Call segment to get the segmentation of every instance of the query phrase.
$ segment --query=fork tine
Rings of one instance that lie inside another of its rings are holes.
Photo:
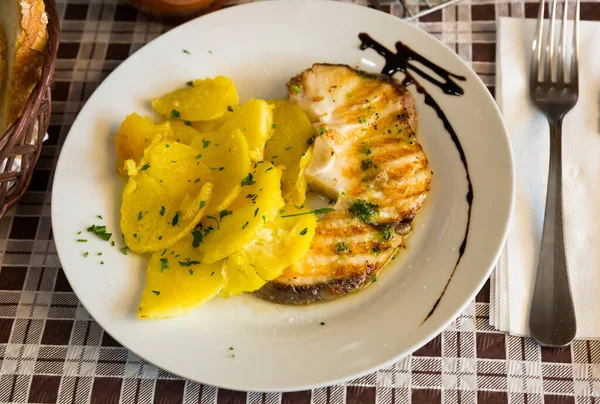
[[[567,64],[565,48],[566,40],[566,28],[567,22],[568,4],[568,0],[565,0],[563,7],[563,15],[562,19],[559,45],[557,59],[557,84],[563,84],[566,82],[565,78],[564,71],[566,71],[566,64]]]
[[[553,73],[555,70],[554,45],[554,37],[556,21],[556,10],[557,0],[553,0],[552,3],[550,23],[547,44],[544,71],[544,82],[548,83],[552,82]]]
[[[542,52],[543,42],[544,13],[545,5],[545,0],[540,0],[536,30],[534,40],[532,46],[532,56],[530,72],[530,86],[533,87],[539,80],[540,70],[539,72]]]
[[[576,0],[576,4],[574,20],[573,45],[570,74],[570,85],[578,88],[578,65],[579,43],[579,31],[580,9],[580,0]]]

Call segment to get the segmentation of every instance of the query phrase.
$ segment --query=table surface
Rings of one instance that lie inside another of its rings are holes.
[[[576,403],[587,404],[600,403],[600,341],[576,341],[569,347],[561,349],[540,348],[532,339],[509,336],[496,331],[488,325],[489,285],[485,286],[474,301],[446,330],[417,352],[394,365],[346,384],[297,393],[247,393],[225,390],[181,379],[146,362],[116,342],[95,322],[78,301],[66,279],[58,258],[52,236],[50,209],[52,177],[61,146],[79,110],[104,78],[132,53],[168,29],[114,0],[90,1],[57,0],[62,24],[62,34],[56,67],[51,124],[30,188],[19,203],[0,222],[0,401],[42,403],[133,403],[140,402],[177,403],[339,403],[514,403],[531,404]],[[496,0],[464,1],[421,18],[416,24],[441,40],[470,64],[494,93],[496,18],[503,16],[536,18],[537,2]],[[600,20],[600,0],[581,2],[582,19]],[[401,16],[400,3],[381,0],[383,10]],[[239,0],[229,0],[227,5],[235,5]]]

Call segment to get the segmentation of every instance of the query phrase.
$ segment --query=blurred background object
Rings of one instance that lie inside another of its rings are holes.
[[[121,2],[130,6],[134,7],[147,14],[154,19],[169,23],[177,24],[207,13],[218,10],[223,7],[225,0],[121,0]]]

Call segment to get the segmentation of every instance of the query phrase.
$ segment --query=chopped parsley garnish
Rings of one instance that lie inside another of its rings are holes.
[[[233,347],[229,347],[229,350],[234,350],[234,348]]]
[[[203,137],[202,141],[203,145],[203,148],[207,148],[211,142],[212,141],[205,140]]]
[[[206,201],[203,200],[201,201],[200,202],[199,208],[201,209],[205,207],[206,205]]]
[[[103,220],[103,217],[100,215],[96,215],[96,217],[102,220]]]
[[[216,217],[208,215],[206,217],[209,219],[214,220],[217,224],[217,229],[220,229],[219,221]],[[206,233],[205,234],[206,236]]]
[[[79,231],[78,230],[77,235],[79,235],[83,232],[81,231]]]
[[[163,238],[163,236],[158,236],[158,240],[162,240]]]
[[[362,115],[358,117],[358,122],[361,124],[365,124],[366,122],[366,117],[363,115]]]
[[[166,247],[162,252],[161,255],[162,256],[164,256],[167,251]]]
[[[88,240],[86,239],[77,239],[77,242],[88,242]]]
[[[179,265],[183,267],[188,267],[194,265],[198,265],[202,263],[200,261],[192,260],[191,260],[188,258],[187,257],[185,261],[179,261]]]
[[[186,120],[182,122],[187,126],[191,126],[192,124],[190,121]]]
[[[193,81],[189,80],[191,81],[186,82],[187,86],[191,87],[195,86],[194,85]]]
[[[266,216],[264,215],[262,215],[263,222],[266,224],[267,222]]]
[[[343,252],[350,252],[350,251],[348,247],[345,242],[339,241],[341,242],[336,243],[336,253],[339,254]]]
[[[244,229],[248,226],[249,222],[247,220],[244,225],[243,224],[242,229]]]
[[[374,274],[371,280],[371,283],[373,283],[377,282],[377,278],[375,274]]]
[[[218,171],[222,171],[226,168],[224,167],[220,167],[219,166]]]
[[[293,214],[281,215],[282,218],[299,216],[311,214],[316,214],[316,215],[329,213],[334,211],[336,209],[330,208],[320,208],[322,209],[317,209],[312,211],[299,213]]]
[[[88,232],[91,232],[95,234],[99,237],[108,242],[112,235],[112,233],[107,233],[106,230],[106,226],[99,226],[93,225],[88,228],[87,229]]]
[[[202,154],[200,154],[196,156],[195,159],[199,160],[200,158],[201,160]]]
[[[293,206],[297,209],[303,209],[304,207],[304,205],[298,206],[294,204]]]
[[[193,269],[191,269],[187,270],[189,271],[190,275],[193,275],[194,271]]]
[[[168,261],[168,259],[166,258],[162,258],[160,259],[161,265],[161,267],[160,271],[163,272],[164,270],[169,268]]]
[[[278,125],[276,124],[272,124],[272,129],[277,129],[278,127]]]
[[[213,276],[215,272],[213,270],[210,276]]]
[[[127,255],[128,248],[126,245],[124,248],[123,246],[120,250],[123,255]]]
[[[321,127],[320,130],[320,135],[322,135],[328,130],[324,127]]]
[[[211,54],[212,54],[212,50],[208,50],[208,53]]]
[[[357,199],[348,207],[348,211],[362,222],[365,223],[373,223],[373,216],[379,213],[379,205],[363,200]]]
[[[194,183],[196,183],[200,182],[200,178],[196,178],[194,181]]]
[[[256,217],[259,211],[259,208],[256,208],[254,212],[254,217]]]
[[[230,105],[229,104],[227,108],[228,112],[234,112],[233,107]]]
[[[173,227],[178,226],[179,224],[181,213],[180,211],[177,211],[174,216],[171,223]]]
[[[197,230],[192,232],[193,240],[192,246],[195,248],[198,248],[203,239],[203,236],[201,231],[199,230]]]
[[[96,254],[99,256],[102,256],[102,252],[100,252]]]
[[[88,257],[89,256],[89,252],[85,252],[83,255],[84,257]]]
[[[188,50],[184,49],[183,48],[183,52],[186,54],[191,54]]]
[[[273,167],[269,167],[266,171],[265,169],[265,173],[268,172],[273,169]]]
[[[320,325],[323,326],[325,325],[325,322],[321,322]]]
[[[307,234],[308,230],[308,228],[304,228],[299,234],[303,236]]]
[[[393,225],[389,224],[388,224],[381,226],[379,230],[379,235],[382,241],[385,242],[389,241],[392,237],[394,232],[393,229]]]
[[[252,185],[256,183],[256,181],[254,181],[254,177],[252,173],[250,173],[242,180],[241,185],[242,186],[248,186]]]
[[[313,144],[314,143],[314,139],[311,137],[309,138],[308,138],[306,142],[309,146]]]
[[[254,194],[248,194],[247,193],[246,198],[251,199],[253,199],[258,195]]]
[[[229,215],[231,215],[234,213],[231,211],[229,211],[225,209],[220,211],[220,220],[221,220],[225,217]]]
[[[371,155],[372,153],[371,149],[369,145],[365,143],[362,143],[362,152],[367,155]]]
[[[111,246],[115,246],[115,242],[113,241],[111,241]]]
[[[104,265],[104,261],[100,261],[100,264],[103,265]]]
[[[180,112],[175,109],[172,109],[171,113],[171,117],[176,118],[180,118]]]
[[[297,93],[301,93],[302,92],[301,88],[297,85],[291,85],[290,87],[293,91]]]
[[[361,161],[361,168],[364,172],[373,166],[373,162],[372,159],[365,159]]]
[[[148,169],[149,167],[150,169],[150,165],[151,164],[147,163],[140,169],[140,171],[144,171]]]
[[[288,151],[292,149],[292,146],[289,146],[285,148],[285,151]]]
[[[153,293],[157,296],[161,295],[160,294],[160,291],[152,290]]]
[[[381,253],[381,250],[379,246],[374,246],[376,247],[373,247],[371,252],[375,255],[377,255]]]
[[[139,211],[138,216],[138,220],[141,220],[143,217],[143,212],[141,211]]]

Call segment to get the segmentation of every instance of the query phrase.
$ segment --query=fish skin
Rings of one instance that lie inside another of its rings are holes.
[[[406,87],[394,79],[384,75],[365,73],[345,65],[316,64],[291,79],[287,84],[290,101],[302,107],[313,124],[316,138],[314,156],[306,170],[308,184],[311,188],[336,200],[333,211],[320,218],[309,252],[304,259],[284,271],[280,277],[268,283],[255,293],[259,298],[282,304],[300,305],[335,299],[363,288],[371,283],[376,275],[393,257],[411,231],[411,223],[425,201],[430,188],[432,176],[425,153],[416,138],[417,117],[414,99]],[[372,215],[357,215],[357,207],[372,207]]]

